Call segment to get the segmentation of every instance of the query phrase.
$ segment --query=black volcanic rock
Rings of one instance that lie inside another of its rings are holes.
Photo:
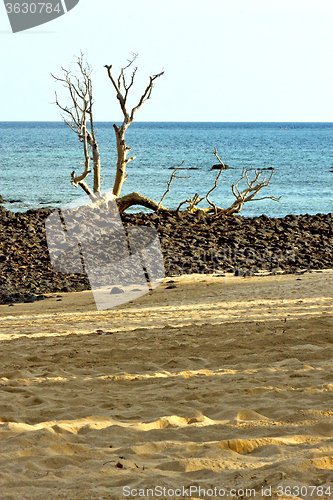
[[[153,213],[123,214],[122,219],[125,226],[148,226],[158,229],[164,261],[166,276],[197,273],[231,272],[239,276],[247,276],[260,271],[290,273],[300,272],[306,270],[333,268],[333,214],[301,215],[291,215],[281,218],[270,218],[264,215],[258,217],[228,216],[222,215],[212,216],[201,213],[189,214],[185,212]],[[45,220],[53,211],[49,209],[31,210],[24,213],[13,213],[0,206],[0,304],[6,304],[42,300],[45,293],[54,293],[87,290],[91,288],[86,273],[77,274],[55,271],[51,264],[46,241]]]

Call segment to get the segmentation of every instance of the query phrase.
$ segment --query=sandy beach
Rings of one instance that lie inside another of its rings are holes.
[[[0,376],[0,500],[101,500],[131,498],[194,499],[217,498],[333,498],[333,298],[333,270],[300,274],[243,278],[196,274],[166,279],[156,290],[130,303],[105,311],[97,311],[91,292],[64,293],[40,302],[0,306],[1,371]]]

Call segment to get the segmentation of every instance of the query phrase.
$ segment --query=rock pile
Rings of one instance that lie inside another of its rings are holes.
[[[270,218],[264,215],[259,217],[225,216],[208,216],[201,214],[174,213],[141,213],[127,214],[122,217],[124,225],[144,225],[157,228],[160,238],[166,275],[171,276],[192,273],[230,272],[242,276],[264,271],[275,273],[279,272],[292,273],[308,270],[333,268],[333,214],[301,215],[289,215],[283,218]],[[0,304],[39,300],[43,299],[45,293],[54,293],[86,290],[91,288],[86,274],[68,274],[55,271],[51,264],[46,241],[45,220],[53,211],[49,209],[31,210],[24,213],[13,213],[0,206]]]

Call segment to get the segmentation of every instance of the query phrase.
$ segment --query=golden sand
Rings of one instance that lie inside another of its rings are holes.
[[[0,500],[100,500],[130,498],[223,498],[206,494],[224,489],[226,498],[250,498],[245,489],[255,490],[257,499],[265,491],[273,498],[333,498],[333,271],[284,276],[240,278],[206,275],[184,276],[172,279],[177,288],[166,290],[168,279],[154,291],[128,304],[98,313],[91,292],[62,294],[62,300],[52,298],[36,303],[0,307],[0,336],[1,344],[0,385]]]

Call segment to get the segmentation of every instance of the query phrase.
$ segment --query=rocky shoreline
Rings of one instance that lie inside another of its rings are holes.
[[[122,217],[124,225],[144,225],[156,228],[160,238],[165,267],[166,276],[171,276],[194,273],[204,273],[229,272],[239,276],[250,275],[262,272],[275,273],[298,273],[308,270],[333,269],[333,214],[301,215],[289,215],[283,218],[231,216],[207,216],[202,214],[174,213],[147,214],[142,212],[134,214],[127,214]],[[54,210],[46,208],[20,213],[13,213],[0,206],[0,304],[13,304],[21,302],[31,302],[45,298],[44,294],[88,290],[90,286],[86,274],[69,274],[57,272],[52,268],[48,251],[44,226],[45,220]]]

